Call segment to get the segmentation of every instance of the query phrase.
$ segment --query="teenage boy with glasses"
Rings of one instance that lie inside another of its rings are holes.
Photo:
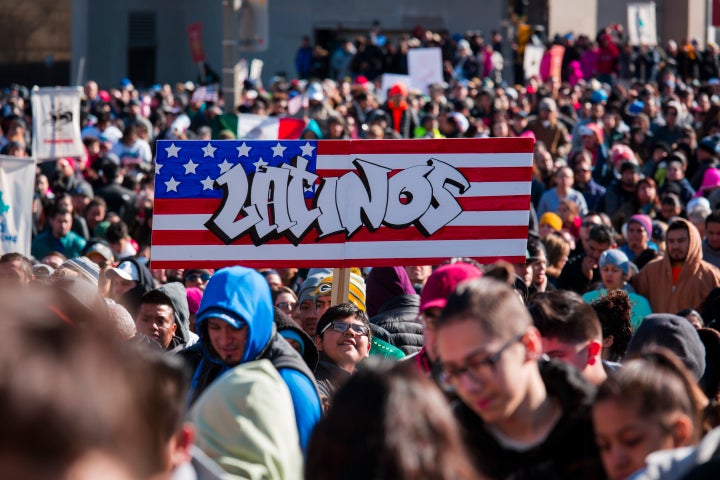
[[[437,352],[442,365],[441,379],[444,386],[453,390],[461,400],[456,406],[455,412],[463,431],[467,447],[481,472],[491,478],[575,478],[592,479],[604,477],[588,411],[595,389],[575,370],[562,363],[542,360],[542,339],[527,310],[510,286],[492,279],[475,279],[460,284],[449,298],[441,315],[435,323]]]
[[[317,382],[324,408],[327,409],[337,389],[353,374],[358,363],[369,356],[371,345],[371,334],[367,314],[352,303],[345,303],[331,307],[323,314],[318,323],[315,344],[320,354],[320,360],[315,372]]]

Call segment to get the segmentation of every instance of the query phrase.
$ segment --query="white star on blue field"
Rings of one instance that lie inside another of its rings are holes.
[[[215,179],[240,163],[248,175],[267,167],[277,167],[284,163],[290,165],[295,157],[300,156],[308,161],[308,171],[316,172],[317,141],[303,140],[264,140],[250,141],[222,140],[212,141],[184,140],[178,141],[162,140],[157,143],[157,155],[155,160],[156,184],[155,197],[167,199],[180,198],[222,198],[222,191],[213,187]],[[312,198],[314,189],[310,188],[306,191],[306,198]]]

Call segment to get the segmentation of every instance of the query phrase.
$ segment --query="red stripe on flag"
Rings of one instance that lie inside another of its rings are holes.
[[[464,197],[456,198],[464,211],[504,211],[529,210],[530,200],[530,195],[519,195],[517,196],[499,196],[477,197]]]
[[[223,199],[218,198],[209,198],[205,199],[191,198],[189,199],[154,199],[154,215],[171,214],[192,214],[211,213],[217,211]]]
[[[219,261],[202,261],[188,260],[166,261],[151,261],[151,268],[155,269],[206,268],[218,269],[232,265],[239,265],[251,268],[284,268],[290,266],[298,268],[312,268],[320,266],[325,268],[360,267],[387,266],[388,259],[361,259],[327,260],[322,261],[297,259],[290,262],[286,260],[273,261],[247,260],[240,259],[234,262],[225,260]],[[437,265],[447,260],[450,257],[426,257],[411,259],[393,259],[393,265],[400,266],[425,265]],[[486,257],[470,257],[484,265],[491,264],[499,260],[503,260],[513,264],[525,264],[525,256],[488,256]]]
[[[299,139],[302,133],[305,128],[305,122],[299,119],[285,118],[280,118],[278,126],[278,139]]]
[[[528,210],[530,203],[530,195],[519,195],[515,196],[460,197],[456,198],[464,211],[503,211]],[[212,214],[220,207],[221,199],[217,198],[215,199],[155,199],[154,204],[154,215],[189,214]]]
[[[364,228],[357,232],[348,242],[365,242],[439,240],[482,240],[505,239],[520,239],[527,238],[528,232],[528,226],[446,226],[437,231],[430,237],[426,237],[413,227],[400,230],[382,227],[377,232],[371,232]],[[162,230],[153,232],[152,242],[156,245],[226,245],[222,241],[208,230]],[[336,234],[320,239],[316,231],[312,230],[303,240],[303,244],[315,243],[326,244],[344,243],[346,238],[345,234]],[[291,245],[290,241],[284,237],[263,242],[263,245]],[[247,236],[243,236],[231,245],[253,245],[252,240]]]
[[[534,141],[530,138],[516,138],[464,139],[439,139],[391,140],[322,140],[317,142],[317,155],[347,155],[351,152],[356,155],[367,154],[426,154],[441,153],[445,154],[470,153],[482,154],[487,153],[532,153],[534,149]]]

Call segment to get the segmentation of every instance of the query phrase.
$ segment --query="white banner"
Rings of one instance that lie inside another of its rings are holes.
[[[647,45],[651,46],[657,44],[656,23],[656,6],[654,2],[645,2],[643,3],[632,3],[627,5],[629,43],[632,45]]]
[[[529,44],[525,47],[523,67],[526,80],[540,75],[540,67],[543,56],[545,52],[545,48],[542,46],[537,46]]]
[[[41,161],[54,160],[64,157],[80,157],[85,153],[81,137],[80,120],[80,103],[83,92],[82,87],[64,87],[60,88],[33,88],[31,101],[33,114],[33,139],[32,148],[34,157]]]
[[[31,252],[32,206],[34,188],[35,162],[33,158],[22,158],[0,155],[0,254],[17,252],[29,257]]]
[[[264,62],[259,59],[253,59],[250,64],[249,79],[255,82],[261,82],[262,70],[263,70]]]
[[[424,93],[429,93],[428,86],[434,83],[443,83],[442,53],[440,48],[412,48],[407,52],[408,71],[411,81],[410,87],[418,89]]]

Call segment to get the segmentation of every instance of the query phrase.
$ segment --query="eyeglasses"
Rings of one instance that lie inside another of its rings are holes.
[[[355,334],[363,336],[369,336],[369,327],[364,325],[354,324],[343,322],[332,322],[327,325],[320,331],[320,336],[331,327],[334,332],[345,334],[348,330],[352,330]]]
[[[279,302],[274,305],[276,306],[282,310],[290,311],[294,311],[297,307],[297,303],[295,302]]]
[[[201,274],[192,274],[188,275],[187,274],[186,281],[193,282],[199,280],[203,282],[208,282],[212,275],[205,273]]]
[[[599,225],[598,223],[592,222],[582,222],[581,225],[583,227],[590,228],[594,226],[595,225]]]
[[[439,376],[440,380],[446,387],[453,388],[464,374],[468,374],[473,381],[478,382],[481,377],[494,373],[495,366],[500,360],[503,354],[508,348],[521,340],[525,333],[514,336],[507,342],[496,352],[484,358],[477,358],[477,356],[485,354],[482,352],[477,352],[471,355],[469,359],[465,362],[465,366],[458,368],[450,368],[444,365]]]

